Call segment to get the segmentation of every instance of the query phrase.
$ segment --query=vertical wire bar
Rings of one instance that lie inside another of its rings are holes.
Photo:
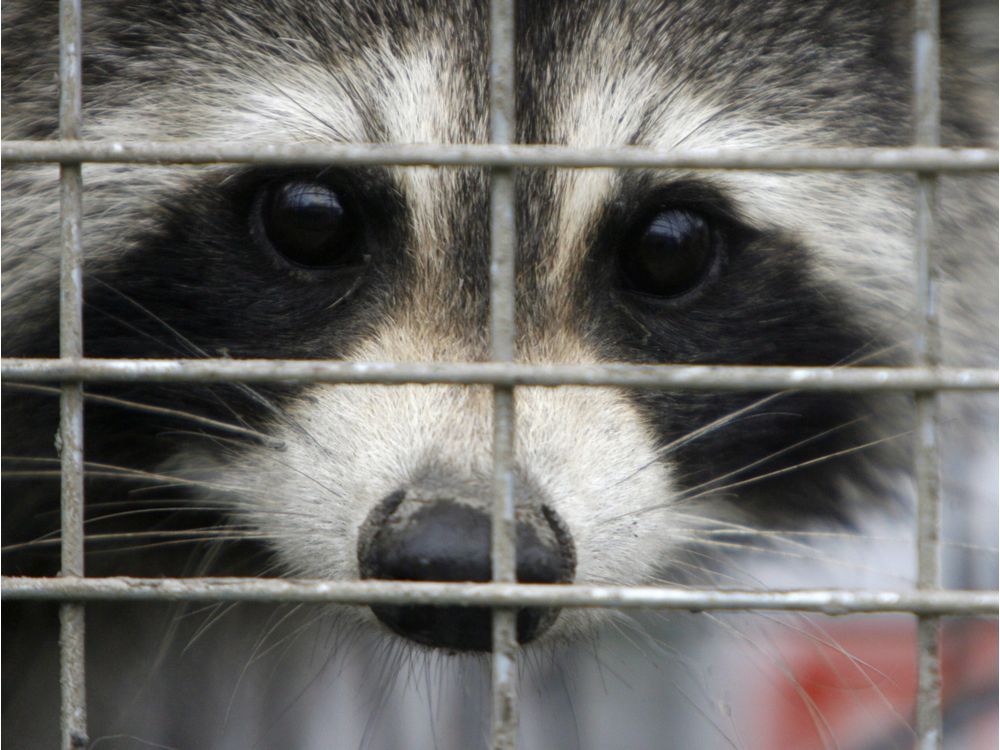
[[[941,558],[940,554],[941,508],[937,427],[937,394],[921,393],[916,395],[917,440],[916,453],[917,505],[917,585],[919,589],[938,589],[941,584]],[[940,364],[940,349],[937,301],[938,278],[934,256],[934,243],[937,176],[932,173],[919,173],[916,178],[915,233],[917,276],[917,356],[920,364],[932,367]],[[916,0],[913,38],[915,143],[922,146],[940,145],[939,0]],[[918,746],[921,750],[938,750],[942,747],[941,652],[941,618],[920,616],[917,625],[918,694],[916,715]]]
[[[79,381],[62,384],[58,441],[61,464],[61,576],[80,576],[84,574],[83,495],[83,386]],[[61,258],[60,283],[60,357],[79,358],[83,353],[82,320],[82,171],[80,162],[60,164]],[[61,748],[70,750],[88,746],[86,722],[84,605],[75,603],[60,604]],[[82,32],[81,0],[60,0],[60,80],[59,131],[62,139],[79,139],[81,134]]]
[[[491,174],[490,207],[491,262],[490,269],[490,330],[493,360],[513,362],[515,350],[515,274],[514,251],[516,238],[513,172],[509,169],[493,169]],[[514,437],[514,388],[497,386],[493,389],[494,431],[494,492],[492,514],[491,555],[493,581],[513,583],[516,579],[516,529],[513,479]],[[492,706],[491,745],[494,750],[515,750],[517,733],[516,608],[497,608],[493,610],[492,655]],[[497,144],[513,143],[515,126],[514,13],[512,0],[492,0],[490,22],[490,119],[491,141]]]

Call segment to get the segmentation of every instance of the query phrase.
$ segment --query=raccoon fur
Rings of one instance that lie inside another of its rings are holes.
[[[472,168],[84,165],[85,353],[89,357],[479,361],[488,359],[488,170]],[[258,575],[337,579],[489,580],[490,389],[473,386],[153,384],[86,385],[87,575]],[[827,365],[906,364],[914,340],[913,175],[883,173],[525,169],[517,170],[517,357],[521,362]],[[764,394],[523,387],[516,389],[516,487],[521,580],[626,584],[704,582],[710,554],[737,532],[818,525],[849,528],[867,514],[904,513],[912,502],[910,398],[791,392]],[[897,0],[611,2],[519,3],[516,20],[517,142],[579,146],[728,147],[904,146],[913,142],[910,9]],[[98,0],[84,3],[83,138],[98,140],[431,143],[488,143],[488,8],[481,2],[253,0]],[[351,677],[316,678],[321,666],[353,648],[390,667],[427,654],[489,650],[489,613],[477,609],[241,607],[94,604],[87,608],[89,735],[103,747],[341,747],[331,694]],[[17,165],[3,174],[3,350],[6,357],[58,356],[59,173],[55,165]],[[946,364],[996,367],[996,205],[994,181],[980,176],[940,179],[940,307]],[[9,383],[4,391],[4,573],[53,576],[58,564],[57,390]],[[14,747],[55,747],[58,728],[55,606],[7,604],[4,632],[4,738]],[[10,0],[4,5],[4,139],[57,138],[57,3]],[[946,2],[942,21],[944,145],[994,145],[995,80],[980,6]],[[944,401],[943,464],[996,460],[994,403],[963,395]],[[517,621],[526,656],[585,639],[613,615],[597,611],[524,610]],[[993,492],[975,472],[958,472],[953,497]]]

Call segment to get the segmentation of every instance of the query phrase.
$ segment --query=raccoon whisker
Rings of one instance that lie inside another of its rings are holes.
[[[803,531],[788,529],[756,529],[736,524],[730,524],[714,519],[678,512],[678,516],[691,518],[717,525],[719,528],[699,528],[698,533],[704,535],[717,534],[726,537],[758,537],[790,544],[798,544],[807,549],[811,549],[807,544],[793,541],[798,537],[809,539],[831,539],[839,541],[850,541],[867,544],[877,543],[882,544],[911,545],[916,541],[912,536],[892,536],[863,534],[847,531]],[[993,546],[979,545],[942,539],[939,542],[943,547],[970,551],[982,554],[996,555],[1000,549]]]
[[[157,482],[149,486],[135,488],[130,491],[130,495],[134,496],[169,488],[184,487],[191,487],[221,492],[228,494],[235,494],[263,496],[263,491],[252,485],[245,484],[225,483],[214,481],[136,471],[135,476],[130,478],[154,480]]]
[[[864,351],[876,341],[870,340],[859,346],[854,353],[842,358],[835,363],[834,367],[854,367],[866,362],[874,360],[882,359],[892,352],[906,351],[907,345],[901,342],[896,342],[880,346],[869,351]]]
[[[175,515],[192,512],[204,512],[217,513],[230,510],[229,506],[220,505],[216,506],[208,505],[197,506],[182,504],[124,510],[113,513],[109,513],[85,519],[84,524],[93,524],[117,518],[131,517],[152,514],[163,514],[170,513]],[[285,516],[313,518],[307,514],[292,511],[264,510],[261,515],[284,517]],[[242,513],[248,514],[251,512],[240,509],[235,509],[227,515],[238,516]]]
[[[760,537],[770,541],[779,542],[796,549],[812,552],[812,548],[807,544],[786,537],[781,530],[771,530],[762,533],[758,530],[738,524],[719,521],[712,519],[703,519],[709,524],[714,525],[718,528],[704,527],[696,528],[694,532],[698,537],[698,541],[713,540],[717,534],[727,539],[743,537],[756,538]],[[845,533],[840,535],[840,538],[858,538],[857,535]],[[698,517],[680,513],[677,515],[693,518]]]
[[[187,509],[210,511],[224,511],[237,513],[243,510],[232,508],[230,504],[220,500],[216,501],[209,497],[198,497],[198,504],[189,503],[187,498],[181,497],[157,497],[131,498],[124,500],[118,500],[99,502],[86,502],[86,510],[91,511],[102,509],[127,507],[132,508],[139,508],[143,506],[150,506],[161,503],[172,502],[177,503],[176,510]],[[54,509],[45,512],[49,515],[59,514],[59,509]]]
[[[837,747],[833,731],[822,712],[808,692],[801,684],[777,648],[763,632],[758,634],[769,642],[773,649],[773,653],[769,654],[756,642],[740,630],[713,613],[704,612],[703,616],[713,622],[745,644],[753,651],[775,666],[796,693],[810,714],[824,747],[829,748],[832,740],[833,748]]]
[[[685,574],[693,573],[697,574],[706,573],[714,573],[719,572],[714,570],[703,570],[698,563],[687,562],[683,560],[678,559],[671,561],[670,567]],[[649,578],[651,584],[655,585],[686,589],[693,587],[693,584],[687,583],[670,577],[660,575]],[[702,557],[715,560],[711,556],[704,554],[699,555],[692,551],[686,551],[691,557]]]
[[[731,549],[727,549],[701,543],[695,539],[685,551],[687,555],[698,560],[700,565],[705,566],[703,571],[694,570],[698,575],[693,579],[696,584],[700,585],[707,582],[714,586],[720,585],[724,582],[727,586],[742,587],[746,586],[746,569],[731,564],[733,553]],[[758,580],[754,582],[758,585],[763,585]],[[739,554],[744,554],[742,549]]]
[[[685,489],[685,492],[691,492],[709,487],[713,484],[743,473],[750,469],[767,463],[789,452],[824,438],[830,435],[865,421],[869,417],[859,417],[826,430],[770,453],[762,457],[714,478]],[[682,482],[689,477],[697,474],[696,470],[675,476],[675,481]]]
[[[133,494],[183,486],[206,487],[213,489],[224,489],[231,492],[236,488],[214,485],[204,481],[175,478],[160,478],[155,486],[143,488],[137,488],[129,491]],[[25,470],[4,470],[0,472],[0,476],[19,479],[49,479],[58,480],[63,476],[60,469],[27,469]],[[108,479],[138,481],[146,481],[152,478],[138,473],[129,473],[124,471],[104,470],[85,470],[84,475],[86,479]]]
[[[326,657],[317,666],[313,674],[298,690],[295,694],[289,697],[284,708],[276,712],[269,724],[269,729],[274,727],[316,682],[322,675],[336,654],[336,649],[330,648]],[[315,627],[329,616],[325,611],[319,611],[306,620],[290,634],[279,641],[284,643],[282,651],[275,659],[271,671],[271,677],[274,678],[281,660],[307,629]],[[260,748],[260,741],[254,746]],[[267,731],[262,734],[266,735]]]
[[[437,729],[438,719],[438,713],[441,703],[438,704],[438,710],[435,709],[434,691],[432,681],[432,670],[429,665],[426,665],[422,672],[423,678],[423,685],[424,691],[427,697],[427,718],[431,733],[432,746],[436,748],[440,746]],[[435,670],[440,679],[441,672],[440,668]],[[439,693],[444,694],[442,689]]]
[[[587,638],[587,645],[589,645],[590,656],[597,666],[602,690],[607,694],[609,689],[607,675],[609,675],[625,685],[625,681],[621,676],[608,662],[606,658],[602,658],[600,650],[600,635],[595,633],[593,636]],[[622,620],[625,613],[620,611],[612,610],[608,613],[612,616],[612,621],[618,621]]]
[[[269,636],[289,618],[302,608],[302,604],[295,604],[279,617],[280,608],[271,612],[264,629],[258,637],[249,656],[246,660],[234,684],[224,716],[224,725],[228,725],[232,715],[233,706],[238,692],[252,664],[282,642],[281,638],[276,643],[266,649],[262,649]]]
[[[859,544],[887,544],[912,547],[915,543],[915,538],[911,536],[890,536],[831,531],[802,531],[779,529],[755,529],[747,527],[734,527],[733,529],[721,528],[716,529],[698,528],[699,541],[709,540],[714,533],[726,538],[735,537],[757,537],[811,551],[812,547],[803,542],[796,542],[793,537],[803,537],[809,539],[830,539],[842,542],[855,542]],[[997,546],[980,545],[941,538],[938,543],[944,549],[965,551],[981,555],[996,556],[1000,550]],[[829,559],[843,565],[847,564],[834,558]],[[910,580],[904,576],[895,576],[901,580]],[[702,519],[714,523],[713,519]],[[769,548],[757,547],[763,551]]]
[[[786,446],[763,457],[709,480],[685,489],[685,493],[707,489],[718,483],[769,462],[792,451],[810,444],[867,420],[867,417],[859,417],[823,431],[814,434],[809,437]]]
[[[831,651],[846,659],[855,673],[860,676],[875,693],[879,702],[899,724],[907,729],[911,736],[915,736],[915,732],[907,719],[898,712],[892,702],[872,676],[872,673],[893,685],[899,684],[891,676],[871,663],[854,655],[835,639],[820,623],[817,617],[808,616],[801,613],[787,613],[783,616],[766,612],[756,611],[752,613],[755,617],[778,627],[790,630],[816,645],[818,653],[822,655],[830,670],[836,674],[840,671],[831,663],[827,652]],[[851,690],[852,697],[856,691]]]
[[[100,462],[84,461],[85,478],[111,478],[147,481],[156,482],[153,487],[137,488],[132,492],[141,492],[175,486],[192,486],[224,491],[236,491],[242,489],[238,486],[220,484],[191,478],[169,475]],[[58,464],[61,459],[49,457],[5,456],[4,460],[19,462]],[[36,476],[60,476],[59,470],[39,470]]]
[[[169,514],[172,518],[189,511],[197,513],[204,512],[218,513],[220,509],[212,507],[189,507],[181,505],[146,508],[132,509],[85,518],[84,523],[85,527],[91,527],[110,520],[124,518],[132,518],[145,515],[164,515]],[[58,530],[49,533],[58,534]]]
[[[163,319],[127,294],[98,278],[94,275],[93,281],[112,293],[117,295],[157,324],[165,329],[187,349],[181,349],[171,348],[182,353],[192,354],[202,357],[211,357],[211,353],[195,343]],[[271,414],[284,417],[283,412],[256,389],[245,384],[238,383],[226,386],[233,387],[259,405],[265,407]],[[133,326],[128,322],[117,318],[106,311],[98,309],[98,311],[137,333],[158,343],[163,343],[146,332]],[[238,413],[220,397],[216,388],[209,388],[207,392],[211,394],[217,402],[229,411],[234,417],[239,418]]]
[[[626,476],[606,486],[605,490],[619,486],[635,478],[637,475],[663,460],[663,458],[676,449],[730,423],[741,416],[758,408],[788,393],[790,393],[786,391],[768,395],[748,405],[733,411],[662,446],[657,447],[654,458],[639,467]]]
[[[751,538],[763,538],[769,541],[775,541],[793,548],[811,552],[812,548],[807,544],[788,537],[782,533],[781,529],[772,530],[762,533],[755,529],[743,525],[716,519],[701,518],[703,524],[694,528],[693,533],[697,534],[700,540],[713,540],[718,536],[728,539],[744,537]],[[679,513],[680,517],[697,519],[700,517],[689,514]],[[845,532],[840,538],[851,538],[855,536]]]
[[[800,553],[787,550],[780,550],[744,542],[727,541],[701,537],[696,534],[685,535],[680,533],[677,537],[678,541],[688,542],[706,548],[729,550],[738,550],[742,552],[759,552],[797,559],[823,560],[823,558],[812,553]],[[696,548],[690,548],[687,553],[699,556],[710,556],[700,551]]]
[[[753,536],[759,534],[766,535],[807,536],[842,538],[862,538],[851,532],[829,531],[810,531],[758,528],[721,518],[715,518],[686,512],[679,509],[676,514],[680,518],[685,518],[694,520],[701,524],[710,524],[712,527],[699,527],[700,531],[710,532],[715,531],[726,534]],[[875,539],[875,537],[863,537],[866,538]],[[896,541],[904,539],[901,537]]]
[[[736,421],[741,417],[776,399],[796,393],[793,389],[770,394],[746,406],[729,413],[657,449],[657,459],[641,466],[634,473],[610,486],[615,486],[629,480],[664,456],[690,442]],[[783,453],[822,437],[868,419],[868,417],[858,417],[772,454],[759,461],[747,465],[725,476],[731,476]],[[901,344],[894,344],[860,356],[850,355],[838,364],[846,368],[901,347]],[[867,347],[867,343],[858,349],[860,351]],[[767,412],[771,415],[781,414],[777,412]],[[793,413],[788,413],[787,416],[798,416]]]
[[[912,434],[912,429],[880,438],[841,450],[832,452],[763,474],[750,478],[718,487],[691,494],[682,493],[678,499],[688,501],[702,497],[716,491],[725,491],[796,471],[808,466],[814,465],[847,455],[859,452]]]
[[[16,478],[20,479],[27,478],[52,478],[56,479],[60,478],[62,474],[61,470],[54,469],[38,470],[6,470],[0,471],[0,476],[8,478]]]
[[[175,620],[208,612],[209,614],[189,638],[181,650],[182,654],[188,652],[214,625],[240,605],[240,602],[221,602],[204,607],[192,612],[188,612],[178,615]]]
[[[686,554],[720,565],[727,570],[734,570],[733,574],[710,568],[706,562],[701,562],[701,568],[697,565],[691,565],[695,572],[709,574],[708,581],[712,586],[727,585],[741,587],[749,585],[760,588],[769,589],[768,585],[756,577],[748,576],[744,569],[738,570],[739,575],[728,562],[726,555],[712,552],[711,547],[725,547],[727,552],[734,547],[741,555],[759,551],[765,554],[774,554],[780,557],[817,561],[844,569],[861,571],[867,573],[878,573],[885,574],[883,570],[851,563],[840,558],[821,555],[809,549],[799,553],[757,547],[733,545],[713,545],[709,544],[690,547]],[[905,585],[911,583],[911,579],[903,575],[891,575]]]
[[[609,621],[610,626],[616,630],[622,638],[632,646],[638,652],[643,653],[643,648],[637,641],[633,639],[632,634],[635,630],[626,629],[625,625],[632,621],[626,617],[625,618],[613,619]]]
[[[95,738],[87,744],[91,748],[98,748],[107,741],[116,742],[120,740],[127,740],[155,750],[181,750],[176,746],[163,744],[149,740],[133,734],[121,733],[105,734]]]
[[[669,507],[673,510],[674,503],[686,502],[758,482],[763,480],[795,471],[808,466],[818,464],[835,458],[865,450],[875,446],[910,434],[911,430],[881,438],[845,449],[825,454],[787,467],[721,486],[702,490],[689,494],[682,492],[668,504],[660,503],[652,506],[648,506],[602,519],[602,523],[607,523]],[[692,489],[700,489],[704,484]]]
[[[871,672],[895,686],[898,682],[883,670],[879,669],[869,661],[861,659],[850,652],[834,638],[820,624],[816,618],[797,613],[794,619],[803,623],[803,627],[800,632],[807,637],[812,635],[818,643],[836,652],[848,661],[854,669],[868,684],[878,697],[879,701],[889,714],[895,718],[900,726],[905,727],[914,738],[916,733],[907,718],[898,712],[891,700],[871,676]],[[772,613],[761,612],[757,615],[766,620],[779,622],[783,620]],[[807,630],[811,627],[819,635],[811,634]],[[790,623],[784,622],[784,626],[794,628]]]
[[[823,647],[834,651],[849,660],[851,664],[866,680],[872,688],[876,690],[889,709],[902,721],[905,721],[892,707],[891,703],[882,692],[876,683],[869,677],[869,671],[893,684],[897,684],[895,679],[872,663],[855,656],[844,647],[823,628],[815,617],[810,617],[801,613],[788,613],[783,617],[770,612],[758,611],[754,614],[760,618],[783,628],[791,630],[813,642]],[[800,627],[789,621],[789,615],[795,621],[802,623]]]
[[[619,634],[635,647],[637,652],[644,655],[657,655],[670,659],[673,663],[678,665],[690,676],[696,676],[697,671],[691,659],[676,649],[668,646],[640,627],[630,617],[614,618],[609,621]],[[665,677],[676,690],[679,696],[714,729],[719,736],[729,747],[738,748],[739,746],[714,717],[707,712],[701,703],[692,696],[679,682],[667,673]],[[639,636],[646,647],[641,646],[626,636],[625,628]],[[662,613],[656,614],[666,621],[669,617]],[[696,679],[692,683],[699,685],[700,681]]]
[[[861,534],[849,532],[821,531],[804,531],[773,529],[747,529],[743,531],[727,532],[721,529],[716,533],[725,534],[768,537],[788,541],[787,537],[826,538],[835,539],[843,541],[855,541],[862,543],[914,544],[915,538],[911,536],[892,536]],[[999,547],[940,539],[939,544],[946,548],[965,550],[978,553],[995,555],[1000,551]]]
[[[284,448],[284,443],[264,433],[239,425],[205,417],[186,411],[157,406],[100,394],[84,390],[84,396],[87,401],[112,405],[144,413],[157,414],[179,418],[219,430],[247,436],[278,449]],[[25,383],[5,383],[3,386],[55,395],[61,394],[61,390],[55,387]]]
[[[404,655],[398,640],[392,639],[384,643],[376,645],[374,652],[374,668],[362,677],[361,684],[363,695],[361,707],[366,715],[361,736],[358,745],[359,749],[371,746],[375,727],[379,725],[386,702],[398,686],[401,676],[412,670],[418,659],[426,665],[430,663],[429,659],[416,654]]]
[[[244,493],[250,495],[260,495],[260,491],[254,488],[233,484],[222,485],[205,480],[165,477],[147,486],[133,488],[127,493],[128,502],[133,503],[155,500],[162,500],[162,495],[155,498],[141,497],[150,493],[185,488],[205,489],[228,494]]]
[[[369,696],[370,700],[367,707],[365,725],[358,748],[370,747],[374,738],[375,729],[382,723],[382,717],[394,692],[394,687],[400,673],[404,672],[403,661],[410,666],[409,672],[412,676],[414,659],[406,657],[400,648],[394,648],[387,657],[382,660],[381,667],[378,671],[373,693]]]
[[[171,334],[176,340],[186,348],[186,353],[193,354],[203,357],[210,357],[210,353],[200,347],[154,312],[123,291],[108,283],[96,275],[91,275],[90,280],[121,299]],[[104,310],[97,308],[99,312],[110,317],[138,333],[145,333],[140,329],[136,329],[124,321],[112,316]],[[162,343],[159,339],[153,339],[158,343]]]
[[[741,417],[775,400],[793,393],[793,391],[781,391],[763,397],[712,421],[658,448],[657,452],[660,458],[693,441],[727,425]]]
[[[3,470],[0,475],[11,478],[46,478],[59,479],[63,476],[61,469],[38,469],[34,470]],[[145,480],[150,478],[119,471],[107,470],[85,470],[85,476],[88,480],[97,478],[106,479]],[[165,481],[153,488],[146,489],[161,489],[165,487],[178,486],[182,480],[173,480]],[[137,492],[142,490],[134,490]]]
[[[687,542],[691,545],[685,550],[685,554],[723,564],[725,559],[717,554],[711,554],[711,551],[728,550],[735,550],[741,553],[758,552],[796,559],[814,560],[836,565],[844,568],[861,570],[867,572],[876,572],[874,568],[860,566],[835,557],[821,555],[806,545],[791,543],[798,552],[741,542],[715,539],[710,534],[727,532],[709,531],[707,536],[704,530],[695,528],[678,532],[676,536],[678,541]],[[723,577],[733,584],[740,584],[742,580],[709,568],[703,563],[697,565],[689,564],[678,558],[671,562],[672,567],[689,568],[697,572],[707,572],[715,576],[713,582],[717,583]],[[679,586],[679,582],[657,577],[657,581]],[[905,576],[897,576],[900,580],[909,581]]]
[[[200,438],[213,443],[220,448],[232,448],[239,449],[254,443],[262,443],[261,439],[252,438],[248,441],[242,437],[223,436],[197,430],[173,429],[161,431],[157,434],[162,437],[182,437]],[[287,444],[282,441],[268,438],[269,448],[281,452],[287,448]]]
[[[181,622],[185,619],[185,613],[190,611],[195,607],[194,603],[179,602],[173,608],[167,624],[167,628],[160,640],[160,644],[155,653],[143,685],[143,691],[151,682],[155,674],[167,661],[171,643],[175,641]],[[235,602],[229,605],[223,601],[196,609],[197,612],[217,612],[221,609],[225,612],[231,611],[232,607],[238,606],[239,602]],[[133,706],[138,699],[141,691],[136,691],[130,702]],[[215,556],[213,551],[204,556],[206,561]],[[203,574],[205,569],[191,571],[196,575]]]
[[[293,464],[272,454],[268,457],[271,462],[296,474],[307,480],[331,497],[343,497],[343,494],[333,487],[326,484],[305,470]]]
[[[301,515],[312,518],[307,514],[299,514],[293,511],[264,509],[257,512],[235,507],[230,503],[222,501],[212,502],[210,498],[199,498],[199,504],[195,504],[184,498],[155,497],[150,498],[119,500],[96,503],[86,502],[86,508],[88,512],[104,509],[127,509],[120,512],[87,518],[84,523],[125,515],[143,513],[175,513],[191,511],[196,512],[225,512],[228,516],[254,512],[258,514],[282,516],[290,515],[294,516]],[[41,516],[59,516],[60,510],[56,508],[37,514]],[[161,505],[168,502],[176,503],[172,505]]]
[[[213,544],[225,542],[267,541],[268,537],[261,535],[244,535],[240,536],[236,535],[228,538],[223,536],[202,538],[194,537],[186,539],[171,539],[158,542],[152,542],[123,546],[118,546],[107,549],[98,549],[88,550],[88,554],[99,555],[119,555],[124,552],[145,551],[157,549],[165,549],[176,548],[188,545],[195,545],[202,546],[209,543]]]
[[[284,460],[273,454],[267,454],[265,459],[274,464],[297,474],[315,485],[327,495],[333,497],[342,497],[342,494],[332,487],[327,485],[305,470],[298,467],[292,463]],[[226,491],[258,496],[263,497],[264,493],[258,488],[254,486],[234,486],[230,487],[220,486]],[[155,488],[146,488],[147,491]],[[207,485],[211,490],[211,485]]]
[[[187,511],[204,512],[224,512],[230,516],[248,515],[261,516],[290,517],[300,517],[314,519],[314,515],[308,513],[282,509],[274,509],[264,508],[252,510],[235,506],[231,502],[223,501],[212,502],[210,498],[199,498],[198,504],[189,503],[182,499],[158,497],[156,498],[130,499],[126,501],[111,501],[103,503],[86,503],[87,510],[95,510],[101,508],[118,508],[123,506],[150,505],[172,501],[176,502],[176,505],[147,508],[133,508],[128,511],[124,511],[119,515],[126,515],[132,512],[183,512]],[[87,521],[110,518],[117,513],[88,519]],[[59,510],[54,510],[49,513],[57,514]]]
[[[569,684],[567,683],[565,670],[560,664],[556,668],[560,685],[570,714],[568,721],[574,732],[574,746],[578,748],[582,747],[581,738],[580,721],[573,700]],[[541,673],[541,666],[538,671]]]
[[[165,347],[174,355],[180,357],[190,356],[192,352],[183,346],[179,346],[166,342],[149,332],[142,329],[118,316],[111,313],[99,306],[84,300],[84,306],[85,310],[90,310],[95,312],[125,329],[150,342],[159,347]]]
[[[90,533],[85,536],[85,542],[111,542],[142,538],[176,538],[183,543],[236,539],[240,540],[256,538],[265,539],[269,536],[256,532],[252,534],[241,532],[238,527],[230,526],[220,526],[213,529],[144,531],[138,532]],[[61,536],[53,537],[6,545],[0,549],[4,553],[16,550],[59,545],[62,540]]]
[[[352,283],[343,293],[325,308],[328,311],[334,309],[351,296],[352,296],[363,283],[363,278],[359,276]],[[364,255],[364,261],[366,265],[371,260],[369,255]]]
[[[127,531],[92,533],[86,534],[85,539],[89,541],[115,541],[121,539],[160,538],[188,538],[192,536],[197,536],[206,540],[236,536],[244,539],[248,533],[256,533],[256,529],[250,525],[228,524],[218,524],[220,525],[207,526],[184,530],[185,529],[175,530],[168,529],[141,531]],[[60,542],[62,537],[56,537],[52,541]]]
[[[277,572],[282,570],[282,567],[280,563],[271,561],[271,563],[262,567],[257,571],[256,576],[260,578],[273,577],[280,577],[280,572],[278,576],[273,575]]]
[[[903,575],[892,574],[879,567],[864,565],[829,555],[821,554],[806,547],[806,552],[799,552],[771,547],[738,542],[691,536],[683,540],[695,543],[700,547],[739,551],[741,553],[758,553],[799,560],[805,560],[821,562],[844,569],[878,574],[891,577],[902,582],[910,582],[910,577]],[[693,554],[697,553],[692,549]]]

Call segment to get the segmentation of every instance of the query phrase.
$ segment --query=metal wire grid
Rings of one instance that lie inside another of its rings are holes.
[[[938,400],[933,392],[916,393],[917,438],[916,446],[917,504],[917,587],[921,590],[935,590],[941,586],[941,510],[936,417]],[[917,177],[915,224],[914,229],[917,272],[917,302],[918,308],[917,355],[922,364],[932,367],[940,363],[938,313],[936,303],[937,270],[933,255],[937,177],[934,173],[918,172]],[[937,146],[940,142],[939,0],[918,0],[915,5],[913,48],[914,78],[915,141],[918,145]],[[941,747],[943,726],[941,667],[941,618],[929,615],[919,615],[917,622],[917,655],[918,683],[916,727],[920,750],[932,750]]]
[[[62,238],[60,360],[3,360],[3,374],[7,379],[62,382],[59,438],[62,480],[61,572],[59,578],[4,578],[3,598],[60,600],[61,745],[66,750],[87,746],[83,602],[104,599],[466,604],[494,607],[493,702],[492,747],[514,750],[517,730],[514,609],[529,605],[635,608],[795,610],[839,614],[862,612],[908,612],[917,615],[919,680],[917,734],[921,750],[941,747],[940,617],[947,614],[997,615],[998,593],[940,590],[940,510],[935,423],[936,391],[996,391],[997,370],[940,367],[932,244],[937,173],[997,170],[998,154],[992,149],[940,149],[938,0],[915,0],[914,51],[916,146],[902,149],[798,149],[775,151],[710,149],[663,152],[642,148],[574,149],[565,147],[512,145],[514,114],[513,0],[491,2],[491,144],[479,146],[311,145],[81,142],[81,0],[60,0],[60,141],[3,143],[2,157],[10,162],[60,162]],[[493,584],[364,582],[310,582],[285,580],[84,578],[82,382],[99,380],[260,381],[489,384],[494,392]],[[915,391],[918,422],[918,590],[910,591],[801,590],[784,592],[699,590],[638,587],[522,585],[515,582],[514,503],[510,470],[513,453],[513,387],[568,384],[655,388],[768,390]],[[82,166],[83,162],[474,165],[491,167],[491,332],[493,363],[423,364],[198,360],[84,360],[82,342]],[[513,166],[870,170],[917,172],[916,240],[920,367],[892,368],[629,366],[543,366],[514,364]]]
[[[63,381],[61,394],[58,441],[61,463],[61,576],[84,576],[84,526],[83,381]],[[83,357],[82,163],[60,163],[60,200],[62,249],[60,279],[60,357],[77,359]],[[60,632],[61,740],[63,749],[87,747],[85,661],[85,612],[83,603],[68,601],[59,606]],[[79,140],[82,132],[82,17],[80,0],[60,0],[59,131],[61,140]]]

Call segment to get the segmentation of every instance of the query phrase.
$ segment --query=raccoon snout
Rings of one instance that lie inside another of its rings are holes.
[[[483,582],[491,580],[490,538],[491,520],[484,510],[453,498],[410,496],[401,490],[387,497],[371,512],[359,532],[358,557],[362,577],[393,580],[466,582]],[[425,645],[455,651],[490,651],[492,638],[491,609],[478,607],[375,605],[371,610],[385,625],[398,634]],[[556,583],[572,581],[575,570],[575,550],[566,525],[550,507],[549,506],[517,508],[517,580],[526,583]],[[525,644],[541,636],[558,618],[558,608],[521,608],[517,615],[518,642]]]

